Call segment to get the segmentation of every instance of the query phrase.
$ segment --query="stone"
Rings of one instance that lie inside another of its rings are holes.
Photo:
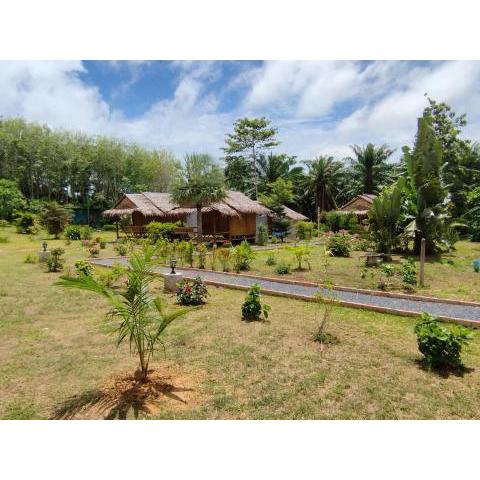
[[[164,275],[164,292],[171,293],[175,293],[177,290],[177,283],[183,280],[183,274],[177,272],[177,273],[174,274],[170,273]]]
[[[51,257],[51,253],[49,250],[45,251],[44,252],[43,250],[38,252],[38,258],[39,262],[45,262]]]

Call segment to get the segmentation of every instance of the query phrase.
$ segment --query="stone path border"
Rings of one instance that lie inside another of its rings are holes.
[[[480,329],[480,304],[472,302],[463,302],[452,300],[389,293],[340,287],[333,290],[339,304],[347,307],[367,309],[381,312],[407,316],[417,316],[423,312],[427,312],[445,321],[451,321]],[[259,283],[263,293],[273,295],[300,299],[307,301],[315,301],[315,296],[319,291],[325,295],[329,294],[329,290],[311,283],[294,281],[243,274],[227,273],[189,268],[176,268],[187,278],[192,278],[199,275],[207,284],[228,288],[247,290],[254,283]],[[116,263],[127,265],[128,261],[127,257],[114,257],[112,258],[95,259],[89,260],[92,264],[109,267]],[[169,267],[157,267],[157,272],[162,275],[168,273]]]

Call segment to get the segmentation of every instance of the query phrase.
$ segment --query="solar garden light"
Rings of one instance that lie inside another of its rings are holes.
[[[164,275],[164,291],[168,293],[175,293],[177,290],[177,283],[183,279],[183,274],[175,271],[175,269],[177,262],[176,256],[172,255],[169,262],[171,270],[170,272]]]
[[[38,252],[38,258],[39,262],[46,262],[49,257],[50,259],[51,253],[51,252],[47,250],[48,245],[46,241],[45,241],[40,245],[42,246],[42,250]]]
[[[42,244],[43,250],[45,253],[47,250],[48,245],[46,241],[45,240]]]
[[[173,255],[170,260],[170,264],[171,272],[169,273],[174,274],[176,274],[175,269],[175,268],[177,261],[175,257]]]

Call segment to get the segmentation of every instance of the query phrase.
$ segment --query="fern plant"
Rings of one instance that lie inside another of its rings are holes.
[[[185,315],[189,309],[179,309],[168,313],[161,298],[155,296],[151,293],[150,285],[154,279],[154,264],[152,257],[155,249],[149,248],[141,253],[133,254],[129,261],[126,288],[122,291],[113,290],[92,277],[85,275],[78,277],[62,277],[55,285],[63,287],[87,290],[103,296],[107,299],[112,308],[107,316],[117,334],[117,346],[128,340],[131,353],[138,354],[140,378],[144,381],[148,381],[148,371],[149,363],[155,352],[165,330],[173,321]]]

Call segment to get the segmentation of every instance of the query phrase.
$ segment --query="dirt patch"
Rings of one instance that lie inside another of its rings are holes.
[[[100,387],[69,398],[57,408],[51,418],[56,419],[121,419],[149,417],[161,411],[167,411],[173,414],[178,411],[190,410],[201,403],[204,397],[199,376],[186,374],[170,367],[161,367],[149,369],[149,377],[146,382],[141,380],[138,373],[124,372],[112,376]]]

